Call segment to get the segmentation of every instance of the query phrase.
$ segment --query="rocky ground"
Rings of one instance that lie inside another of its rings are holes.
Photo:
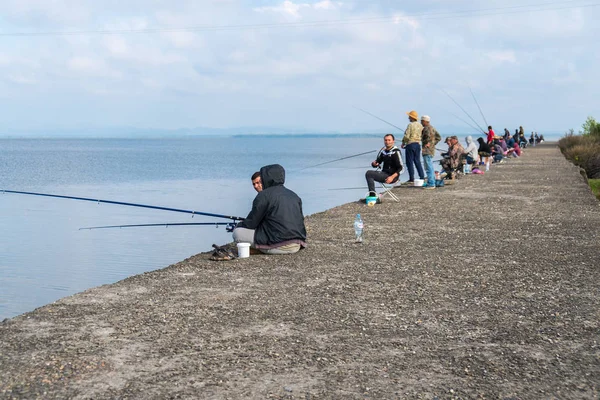
[[[284,399],[351,398],[483,398],[521,399],[534,398],[598,398],[600,394],[600,239],[600,206],[576,169],[565,160],[552,143],[526,150],[525,157],[495,166],[483,176],[466,176],[454,185],[432,191],[413,188],[395,189],[402,202],[386,202],[371,209],[356,201],[307,218],[310,248],[293,256],[255,255],[248,259],[225,262],[208,261],[209,254],[200,254],[164,269],[71,296],[0,324],[0,398],[280,398]],[[353,244],[353,216],[360,212],[365,220],[365,243]]]

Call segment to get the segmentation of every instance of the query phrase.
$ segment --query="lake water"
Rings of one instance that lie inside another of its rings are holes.
[[[287,168],[286,186],[302,197],[306,216],[364,196],[366,190],[329,190],[338,187],[365,187],[364,172],[376,153],[349,159],[315,168],[300,170],[308,166],[382,147],[382,137],[344,138],[322,137],[240,137],[173,139],[110,139],[0,140],[0,189],[48,193],[146,204],[246,217],[255,194],[249,176],[263,165],[278,163]],[[224,221],[217,219],[170,212],[63,199],[0,193],[0,319],[17,315],[71,294],[99,285],[114,282],[132,275],[164,267],[211,248],[212,243],[223,244],[231,241],[231,235],[222,227],[167,227],[85,230],[80,227],[146,223]]]
[[[286,186],[303,198],[304,214],[308,215],[363,197],[366,192],[364,174],[376,152],[305,170],[309,166],[379,148],[383,145],[381,136],[366,137],[286,136],[241,136],[237,137],[173,139],[35,139],[0,139],[0,189],[48,193],[154,205],[246,217],[256,193],[251,186],[250,175],[264,165],[278,163],[286,168]],[[132,275],[161,268],[211,248],[212,243],[223,244],[231,241],[231,235],[222,228],[193,226],[83,230],[79,227],[148,223],[222,221],[218,219],[171,212],[63,199],[0,193],[0,319],[11,317],[88,288],[117,281]],[[346,187],[364,187],[357,190],[331,190]]]

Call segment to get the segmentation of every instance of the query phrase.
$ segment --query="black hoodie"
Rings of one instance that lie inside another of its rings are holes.
[[[257,248],[271,248],[290,243],[297,243],[305,247],[306,233],[302,208],[302,201],[294,192],[284,187],[285,177],[285,170],[281,165],[275,164],[262,167],[260,171],[263,189],[254,199],[252,209],[245,220],[237,226],[255,230],[254,242]]]
[[[483,137],[482,139],[481,137],[476,140],[479,142],[479,147],[478,152],[489,153],[491,154],[491,150],[489,145],[488,144],[484,142]]]

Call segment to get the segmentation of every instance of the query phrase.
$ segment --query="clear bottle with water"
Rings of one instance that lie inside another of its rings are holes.
[[[361,243],[363,240],[363,234],[364,224],[360,214],[357,214],[354,223],[354,228],[356,240],[357,243]]]

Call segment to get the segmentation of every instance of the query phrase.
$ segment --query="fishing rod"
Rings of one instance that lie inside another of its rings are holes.
[[[379,151],[377,150],[371,150],[373,151],[369,151],[357,154],[344,157],[329,161],[314,165],[303,168],[298,171],[301,171],[308,169],[320,166],[339,161],[363,155]]]
[[[241,221],[246,218],[212,213],[189,210],[141,204],[98,199],[70,196],[41,193],[18,191],[0,189],[0,192],[5,193],[20,194],[38,196],[86,201],[109,204],[128,206],[176,212],[184,213],[195,215],[199,215],[218,218],[230,219],[234,221]]]
[[[462,110],[475,124],[479,129],[479,130],[485,134],[485,130],[482,128],[480,126],[471,116],[457,101],[444,90],[440,88],[441,91],[445,94]]]
[[[153,227],[162,226],[166,227],[173,226],[214,226],[218,228],[220,226],[226,226],[226,230],[231,233],[237,224],[234,222],[203,222],[201,223],[163,223],[141,224],[117,225],[104,226],[86,227],[79,228],[79,230],[89,230],[102,229],[119,228],[142,227]]]
[[[486,136],[485,135],[485,134],[480,131],[480,129],[472,125],[472,124],[458,116],[453,113],[449,113],[452,115],[456,118],[460,120],[464,123],[468,125],[472,128],[476,130],[478,134]]]
[[[354,106],[354,108],[363,112],[385,123],[403,132],[404,134],[405,130],[383,119],[365,110]]]
[[[490,126],[490,125],[487,121],[477,100],[469,85],[469,89],[476,104],[484,121],[486,126]]]

